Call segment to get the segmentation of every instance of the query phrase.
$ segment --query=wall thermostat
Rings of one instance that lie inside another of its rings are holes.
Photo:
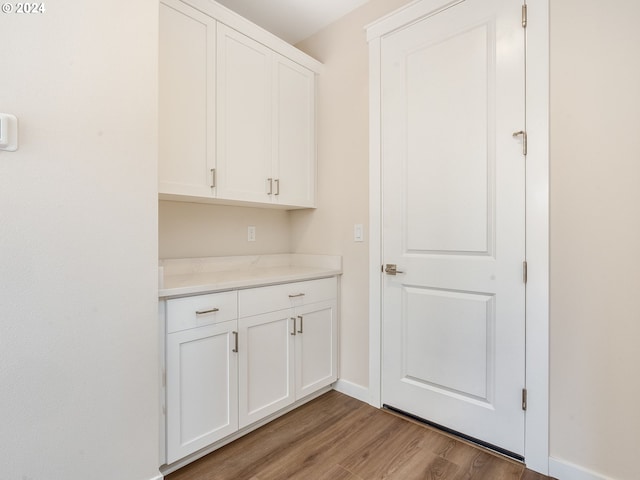
[[[18,121],[16,117],[10,114],[0,113],[0,150],[9,151],[16,151],[18,148]]]

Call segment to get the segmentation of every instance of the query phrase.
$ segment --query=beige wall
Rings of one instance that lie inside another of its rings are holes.
[[[620,480],[639,479],[638,466],[640,419],[640,309],[638,305],[640,286],[640,57],[640,31],[636,25],[640,14],[640,3],[635,0],[602,1],[565,0],[551,3],[551,382],[551,455]]]
[[[160,201],[159,206],[159,258],[190,258],[195,257],[290,253],[290,233],[289,216],[287,211],[262,208],[253,208],[167,201]],[[250,225],[256,227],[256,242],[247,242],[247,229]]]
[[[292,233],[292,250],[297,253],[317,253],[338,254],[343,256],[344,273],[342,283],[340,370],[341,378],[361,386],[368,387],[368,246],[368,48],[364,28],[369,23],[405,4],[408,0],[373,0],[296,46],[325,64],[325,69],[319,80],[318,91],[318,130],[319,194],[317,211],[291,211]],[[354,223],[365,224],[365,243],[355,243],[353,239]]]
[[[0,479],[95,480],[149,480],[158,476],[159,402],[157,291],[157,0],[90,2],[60,0],[45,3],[46,13],[26,15],[0,13],[0,111],[15,114],[20,122],[20,150],[0,153]]]

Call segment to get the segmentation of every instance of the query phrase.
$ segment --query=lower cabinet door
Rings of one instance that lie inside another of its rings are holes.
[[[275,412],[295,401],[294,382],[294,344],[295,322],[289,310],[285,310],[238,319],[239,335],[239,427],[242,428]]]
[[[237,371],[237,355],[234,351],[236,343],[235,333],[237,323],[235,320],[167,334],[167,463],[172,463],[238,430]]]
[[[335,301],[327,301],[313,304],[296,309],[296,318],[297,328],[295,356],[296,360],[296,399],[299,399],[311,393],[336,381],[337,373],[337,306]]]

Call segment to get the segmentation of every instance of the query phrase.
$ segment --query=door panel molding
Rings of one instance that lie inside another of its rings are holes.
[[[403,359],[402,374],[406,382],[412,382],[423,388],[435,391],[477,405],[491,408],[494,391],[495,349],[492,341],[495,318],[495,295],[471,292],[462,292],[421,287],[410,287],[404,286],[402,297],[402,331]],[[408,323],[411,310],[419,310],[423,316],[417,324],[412,325]],[[442,320],[447,316],[445,311],[454,309],[459,313],[454,318],[458,320],[452,324]],[[444,357],[444,363],[437,364],[430,361],[434,353]],[[461,330],[475,341],[460,335]],[[433,319],[429,322],[424,320],[428,315]],[[484,342],[477,341],[484,338]]]

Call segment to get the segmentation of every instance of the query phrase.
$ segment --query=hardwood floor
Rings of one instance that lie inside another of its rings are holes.
[[[397,480],[544,480],[549,478],[526,469],[518,463],[478,448],[433,429],[371,406],[337,392],[332,391],[168,476],[165,480],[272,480],[293,479],[316,480],[372,480],[376,479]]]

